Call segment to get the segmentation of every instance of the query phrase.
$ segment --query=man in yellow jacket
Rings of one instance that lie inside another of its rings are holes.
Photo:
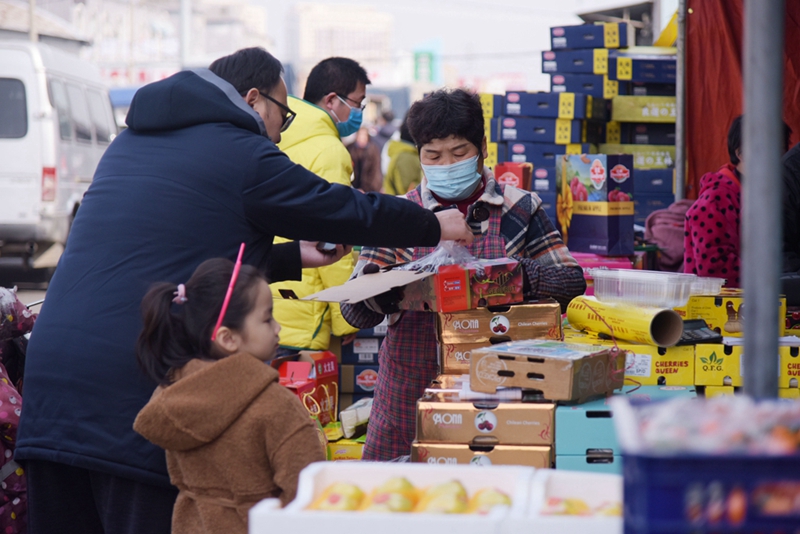
[[[351,156],[340,139],[358,131],[361,124],[361,115],[366,94],[366,85],[370,84],[366,71],[356,62],[350,59],[333,57],[322,61],[312,69],[307,80],[303,100],[290,96],[288,106],[297,113],[292,127],[283,133],[279,146],[293,161],[332,183],[351,185],[353,170]],[[337,263],[323,268],[303,269],[301,281],[275,283],[271,285],[274,299],[274,317],[282,327],[281,338],[281,354],[285,355],[298,350],[323,350],[328,349],[331,335],[345,337],[357,332],[343,318],[338,304],[287,300],[281,297],[280,290],[291,290],[299,298],[345,283],[353,273],[354,261],[350,254]],[[277,237],[276,242],[286,241]]]

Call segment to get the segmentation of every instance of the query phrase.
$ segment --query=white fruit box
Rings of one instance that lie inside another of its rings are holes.
[[[580,499],[593,509],[611,502],[616,502],[622,505],[623,497],[623,478],[619,475],[547,469],[540,469],[534,474],[530,495],[530,500],[523,515],[519,515],[516,508],[503,523],[501,533],[506,534],[518,534],[522,532],[535,532],[541,534],[555,533],[560,534],[623,534],[623,517],[548,515],[542,513],[549,499]]]
[[[512,514],[523,517],[530,500],[531,481],[534,473],[534,468],[511,466],[457,466],[401,463],[355,462],[318,462],[310,465],[301,472],[296,499],[281,510],[278,499],[266,499],[255,505],[249,512],[249,534],[273,534],[277,532],[324,532],[328,534],[352,534],[356,532],[371,532],[378,528],[381,534],[442,534],[448,532],[462,534],[500,534],[502,522]],[[331,485],[338,482],[355,484],[366,494],[394,477],[405,477],[419,490],[454,480],[461,482],[471,498],[480,489],[493,487],[507,494],[512,500],[512,507],[496,507],[487,515],[457,514],[410,513],[340,512],[317,511],[306,509]]]

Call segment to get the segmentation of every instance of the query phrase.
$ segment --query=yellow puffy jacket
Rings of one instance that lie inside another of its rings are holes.
[[[401,140],[392,139],[388,141],[387,153],[390,158],[383,186],[383,193],[391,195],[404,195],[421,183],[422,173],[419,155],[415,146],[411,143]]]
[[[340,285],[347,281],[353,272],[354,264],[353,256],[348,254],[335,264],[320,268],[302,269],[302,281],[290,281],[271,284],[274,301],[274,316],[281,326],[280,345],[285,348],[323,350],[329,347],[331,333],[338,336],[345,336],[358,331],[344,320],[338,304],[299,301],[283,299],[279,293],[279,289],[291,289],[300,298],[333,286]],[[342,143],[334,122],[327,112],[316,106],[298,98],[289,97],[288,105],[297,115],[291,127],[283,133],[279,148],[285,152],[291,160],[330,182],[350,186],[353,169],[350,154]],[[276,243],[288,241],[282,238],[275,238]]]

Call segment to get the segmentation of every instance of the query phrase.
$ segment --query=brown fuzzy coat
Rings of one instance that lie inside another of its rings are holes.
[[[172,483],[180,489],[173,513],[172,534],[224,534],[247,533],[247,511],[262,498],[279,498],[283,504],[290,502],[296,494],[299,472],[310,463],[325,460],[325,455],[316,429],[297,397],[278,383],[278,375],[275,370],[248,354],[237,354],[218,361],[192,360],[176,373],[175,382],[166,388],[160,386],[136,418],[134,429],[150,441],[166,450],[168,468]]]

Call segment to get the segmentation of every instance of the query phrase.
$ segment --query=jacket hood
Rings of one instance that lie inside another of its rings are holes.
[[[207,123],[229,123],[267,137],[265,126],[261,118],[244,100],[230,83],[206,69],[196,69],[191,71],[183,71],[163,80],[142,87],[134,95],[126,120],[128,127],[137,132],[171,131]]]
[[[720,189],[739,194],[741,191],[741,186],[735,168],[732,164],[726,164],[714,173],[707,173],[701,178],[700,185],[700,194],[709,189]]]
[[[401,153],[412,153],[416,154],[417,150],[415,146],[411,143],[407,142],[403,140],[399,140],[389,139],[387,146],[387,153],[390,158],[400,154]]]
[[[159,387],[148,403],[139,413],[134,423],[134,429],[151,442],[167,450],[180,451],[190,450],[211,442],[218,438],[269,385],[278,380],[278,372],[249,354],[241,353],[216,361],[192,360],[176,373],[176,382],[166,387]]]
[[[288,100],[288,107],[296,113],[296,117],[289,129],[282,133],[279,149],[286,150],[315,137],[322,136],[334,136],[340,138],[336,125],[330,115],[321,108],[304,100],[290,96]]]

